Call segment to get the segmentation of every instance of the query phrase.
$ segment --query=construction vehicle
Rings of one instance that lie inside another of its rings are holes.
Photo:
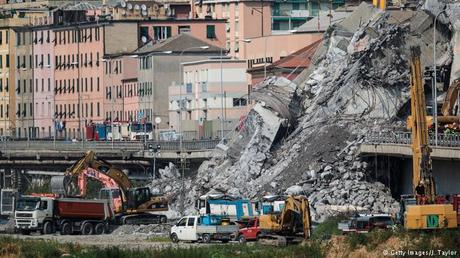
[[[253,209],[251,201],[246,199],[242,199],[237,197],[223,194],[209,194],[207,195],[200,196],[199,200],[196,201],[195,205],[199,212],[199,214],[205,217],[205,222],[210,221],[216,218],[227,218],[233,221],[241,219],[243,217],[250,217],[255,215]]]
[[[22,234],[27,235],[33,232],[40,232],[43,234],[51,234],[59,230],[62,235],[67,235],[79,232],[85,235],[109,233],[109,223],[115,218],[109,202],[106,200],[87,200],[76,198],[60,198],[54,195],[39,195],[22,196],[18,199],[15,214],[15,228],[19,230]]]
[[[53,177],[51,183],[53,193],[62,194],[67,197],[74,197],[85,198],[87,190],[87,181],[89,177],[102,183],[104,187],[100,191],[100,198],[111,200],[112,207],[116,216],[116,222],[120,224],[141,224],[164,223],[168,220],[165,215],[153,214],[151,212],[168,211],[168,200],[163,196],[159,196],[153,195],[148,187],[132,187],[131,182],[124,172],[103,160],[97,160],[93,151],[88,151],[83,158],[79,160],[71,167],[66,172],[64,176]]]
[[[259,227],[261,232],[259,236],[259,241],[266,244],[281,246],[285,246],[290,242],[299,242],[310,237],[311,231],[311,223],[309,203],[306,197],[302,196],[288,196],[285,202],[283,209],[279,212],[261,215],[259,217]]]
[[[404,227],[407,229],[423,229],[446,228],[453,228],[457,227],[457,216],[452,204],[436,204],[436,187],[432,169],[432,165],[430,153],[428,128],[426,116],[426,110],[424,88],[422,77],[420,55],[420,47],[411,47],[411,57],[410,61],[411,69],[411,119],[408,120],[408,126],[412,131],[412,149],[413,161],[412,182],[414,195],[416,195],[416,188],[420,182],[424,182],[425,195],[426,203],[420,203],[410,204],[404,207]],[[402,203],[411,203],[402,198]]]

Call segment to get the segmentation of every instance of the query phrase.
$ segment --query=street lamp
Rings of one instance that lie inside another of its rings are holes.
[[[435,17],[433,27],[433,63],[434,83],[433,95],[434,103],[434,110],[433,117],[434,115],[435,135],[435,146],[439,145],[438,144],[438,132],[437,111],[437,85],[436,64],[436,27],[437,19],[441,14],[445,12],[445,10],[441,10]]]
[[[195,49],[203,49],[201,50],[209,49],[209,46],[205,45],[203,46],[191,47],[187,48],[182,51],[181,52],[179,56],[179,70],[180,74],[179,97],[179,133],[180,131],[179,140],[179,150],[181,165],[181,171],[182,169],[181,178],[181,204],[180,211],[181,215],[184,215],[185,206],[185,162],[186,164],[185,156],[183,156],[183,146],[182,123],[182,87],[184,84],[183,71],[183,66],[180,59],[185,51]]]
[[[220,85],[221,105],[221,116],[220,123],[221,135],[221,140],[224,140],[224,100],[223,81],[223,48],[221,48],[220,51]],[[229,43],[237,42],[250,43],[251,43],[251,39],[241,39],[243,40],[239,40],[229,41]]]

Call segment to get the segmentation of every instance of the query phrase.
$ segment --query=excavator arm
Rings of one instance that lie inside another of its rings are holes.
[[[442,113],[445,117],[454,115],[453,112],[454,107],[456,102],[457,101],[460,88],[460,80],[456,78],[449,87],[445,97],[444,102],[442,108]]]
[[[72,195],[75,190],[79,190],[79,195],[83,197],[86,195],[86,177],[89,177],[99,181],[107,188],[115,187],[120,189],[122,201],[125,202],[127,201],[126,193],[131,186],[129,179],[122,171],[105,161],[101,160],[97,160],[93,151],[88,151],[85,155],[67,170],[64,177],[52,177],[52,191],[56,193],[62,193],[67,196]],[[77,182],[77,186],[73,185]],[[83,178],[85,178],[83,182]]]
[[[425,188],[427,199],[432,202],[433,202],[436,195],[434,178],[432,174],[431,149],[429,146],[429,137],[426,116],[424,87],[422,79],[420,55],[420,47],[412,47],[410,63],[411,67],[411,76],[410,80],[411,84],[411,120],[410,118],[412,133],[413,170],[413,190],[415,194],[415,187],[423,180],[425,184]]]

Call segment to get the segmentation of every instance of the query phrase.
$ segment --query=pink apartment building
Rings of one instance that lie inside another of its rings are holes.
[[[103,122],[104,118],[103,109],[104,96],[103,83],[103,65],[101,61],[104,52],[103,43],[103,31],[100,25],[96,24],[87,24],[75,26],[61,27],[53,29],[54,34],[55,60],[55,109],[62,126],[60,133],[60,137],[77,138],[84,137],[84,133],[85,125],[91,122]],[[81,136],[79,130],[83,130]]]
[[[54,107],[55,109],[54,80],[54,32],[48,27],[40,27],[33,30],[32,40],[33,50],[33,60],[34,64],[33,68],[34,82],[34,112],[34,133],[35,137],[40,138],[53,137],[55,132],[55,126],[54,121],[58,122],[58,120],[54,120],[55,116]]]

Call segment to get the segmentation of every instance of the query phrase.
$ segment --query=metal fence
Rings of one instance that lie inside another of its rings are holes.
[[[3,151],[12,150],[45,150],[68,151],[73,151],[86,150],[90,149],[95,151],[108,150],[133,151],[138,151],[146,149],[150,146],[157,147],[155,146],[160,146],[161,150],[178,151],[180,150],[180,141],[132,141],[128,142],[118,141],[110,142],[112,141],[78,141],[74,142],[70,141],[13,141],[2,141],[1,144]],[[195,141],[182,141],[182,149],[194,151],[214,149],[220,140],[199,140]]]
[[[372,132],[367,135],[365,139],[365,143],[376,144],[412,144],[411,136],[411,132],[402,132],[395,131],[397,132],[388,131],[390,132]],[[438,135],[437,145],[444,147],[460,147],[460,135],[454,134],[446,134],[442,133]],[[429,141],[432,146],[436,145],[435,134],[429,134]]]

